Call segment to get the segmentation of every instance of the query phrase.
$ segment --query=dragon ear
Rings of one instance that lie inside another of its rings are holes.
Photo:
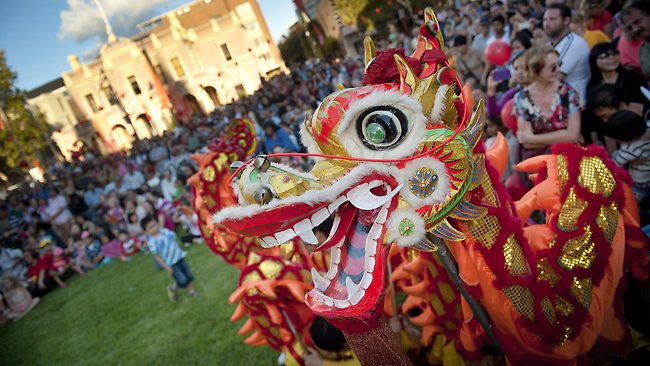
[[[375,57],[376,49],[374,43],[370,37],[366,36],[364,39],[364,68],[367,69],[370,63],[373,59]]]
[[[468,144],[471,149],[475,147],[479,140],[483,132],[486,119],[485,110],[485,105],[483,100],[479,100],[475,111],[469,123],[465,129],[461,133],[461,134]]]
[[[418,89],[419,79],[416,74],[404,59],[399,55],[395,54],[394,58],[398,71],[400,78],[400,91],[405,94],[410,96]]]

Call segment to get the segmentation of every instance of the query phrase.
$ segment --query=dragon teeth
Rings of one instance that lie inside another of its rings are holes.
[[[371,273],[365,273],[360,283],[360,287],[365,290],[366,289],[369,287],[372,281],[373,277]]]
[[[278,243],[283,244],[287,242],[297,236],[296,232],[292,229],[288,229],[283,231],[279,232],[274,235]]]
[[[268,236],[263,238],[262,237],[262,242],[260,245],[264,248],[270,248],[278,245],[278,241],[272,236]]]
[[[305,219],[294,225],[293,229],[301,239],[307,243],[314,245],[318,244],[318,241],[314,234],[312,230],[312,224],[309,219]]]
[[[324,292],[330,284],[331,280],[322,277],[313,267],[311,270],[312,280],[314,284],[315,288],[322,292]]]
[[[317,226],[319,225],[327,219],[330,215],[330,213],[327,208],[324,207],[312,215],[311,220],[311,222],[313,226]]]

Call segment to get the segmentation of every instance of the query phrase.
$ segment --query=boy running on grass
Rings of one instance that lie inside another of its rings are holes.
[[[151,216],[147,216],[141,220],[141,225],[147,236],[147,245],[154,257],[161,267],[171,274],[176,283],[167,286],[167,291],[171,301],[176,301],[178,288],[186,288],[188,295],[195,297],[201,295],[194,290],[192,282],[194,278],[188,265],[183,258],[188,254],[180,248],[176,240],[176,234],[172,231],[168,229],[159,227],[157,219]]]

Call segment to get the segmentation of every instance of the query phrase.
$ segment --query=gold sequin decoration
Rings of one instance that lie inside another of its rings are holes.
[[[281,271],[282,267],[282,264],[277,262],[273,260],[266,260],[259,265],[260,270],[263,274],[266,280],[267,279],[271,279],[277,277]]]
[[[556,311],[562,315],[562,316],[567,317],[571,315],[573,313],[574,309],[573,305],[567,300],[559,296],[556,299],[555,303],[555,307]]]
[[[561,254],[558,259],[559,264],[571,271],[575,266],[586,269],[589,269],[596,257],[595,249],[595,245],[591,239],[592,233],[590,226],[586,225],[584,229],[585,230],[584,234],[579,237],[568,240],[563,246]]]
[[[444,307],[440,299],[437,295],[432,293],[430,296],[430,302],[434,311],[435,311],[437,315],[443,315],[444,313]]]
[[[574,277],[573,281],[570,288],[571,293],[585,309],[589,309],[591,303],[592,297],[592,280],[588,278],[582,279],[578,279]]]
[[[498,206],[497,205],[497,200],[496,193],[492,185],[488,179],[484,179],[483,183],[481,185],[482,188],[484,193],[483,201],[484,201],[490,204],[494,207]]]
[[[457,326],[452,322],[448,320],[444,321],[444,323],[445,326],[448,330],[453,331],[457,329]]]
[[[213,182],[215,179],[215,171],[214,167],[210,166],[207,166],[203,171],[203,180],[207,181],[208,182]]]
[[[534,309],[533,296],[531,292],[528,288],[521,286],[516,285],[512,286],[504,287],[503,292],[508,298],[511,302],[515,310],[524,317],[530,320],[534,320]]]
[[[455,295],[454,291],[451,286],[447,283],[442,282],[438,282],[438,288],[441,295],[445,303],[449,304],[455,299]]]
[[[515,240],[514,235],[510,235],[506,241],[504,246],[504,250],[505,264],[509,271],[511,275],[516,276],[523,275],[528,273],[528,267],[525,261],[523,252],[521,247],[517,241]]]
[[[556,317],[555,310],[551,301],[548,297],[544,297],[541,301],[540,303],[542,311],[546,317],[549,322],[549,323],[554,325],[556,322]]]
[[[576,230],[576,224],[580,215],[583,213],[587,205],[587,202],[577,197],[573,188],[571,188],[567,197],[561,208],[560,213],[558,219],[558,225],[560,229],[569,230]]]
[[[481,243],[485,247],[489,249],[494,245],[495,240],[501,228],[496,217],[487,215],[480,219],[469,221],[467,222],[469,230],[473,238]]]
[[[562,336],[562,337],[558,343],[558,346],[562,346],[565,343],[570,339],[573,332],[572,328],[567,326],[564,327],[564,332]]]
[[[209,195],[205,195],[201,198],[203,198],[203,202],[204,202],[207,208],[211,210],[216,204],[215,200],[210,196]]]
[[[602,231],[604,236],[607,241],[611,244],[617,229],[618,223],[618,206],[616,202],[612,202],[610,206],[601,206],[596,222]]]
[[[566,157],[562,155],[558,155],[557,158],[557,165],[558,177],[560,185],[560,190],[563,190],[568,180],[568,173]]]
[[[547,281],[553,288],[561,278],[559,274],[551,267],[549,263],[548,258],[543,258],[538,261],[537,266],[539,272],[538,279]]]
[[[578,182],[582,187],[595,194],[601,194],[608,196],[612,192],[615,187],[616,183],[612,174],[602,161],[596,157],[584,157],[580,163],[580,174],[578,177]]]

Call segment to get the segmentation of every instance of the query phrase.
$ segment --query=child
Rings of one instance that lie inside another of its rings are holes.
[[[81,238],[84,244],[85,248],[85,255],[88,260],[92,265],[94,267],[101,263],[104,257],[101,253],[101,243],[92,235],[87,231],[81,233]]]
[[[12,276],[8,276],[3,279],[2,284],[5,299],[8,309],[5,310],[5,316],[11,320],[16,320],[24,316],[38,304],[41,298],[35,297],[33,298],[29,292],[21,285],[19,280]]]
[[[612,153],[612,158],[619,166],[626,166],[632,178],[634,183],[632,188],[636,199],[640,207],[641,211],[645,211],[644,207],[650,196],[650,134],[647,130],[646,124],[642,117],[633,112],[625,110],[620,110],[612,115],[608,120],[604,128],[604,134],[620,142],[620,148]]]
[[[184,259],[187,254],[178,246],[175,233],[168,229],[159,227],[157,220],[153,216],[148,216],[141,220],[141,225],[143,229],[147,234],[147,245],[156,260],[165,270],[171,274],[175,281],[175,284],[167,286],[168,295],[171,301],[177,301],[177,288],[187,288],[187,294],[194,297],[199,296],[198,292],[193,289],[193,282],[194,278],[189,267]]]
[[[101,254],[105,257],[104,261],[120,258],[123,262],[127,259],[124,255],[122,247],[122,243],[119,239],[115,239],[111,240],[108,234],[109,233],[105,233],[99,237],[102,243],[101,248]],[[123,230],[118,231],[118,237],[121,233],[127,234]]]

